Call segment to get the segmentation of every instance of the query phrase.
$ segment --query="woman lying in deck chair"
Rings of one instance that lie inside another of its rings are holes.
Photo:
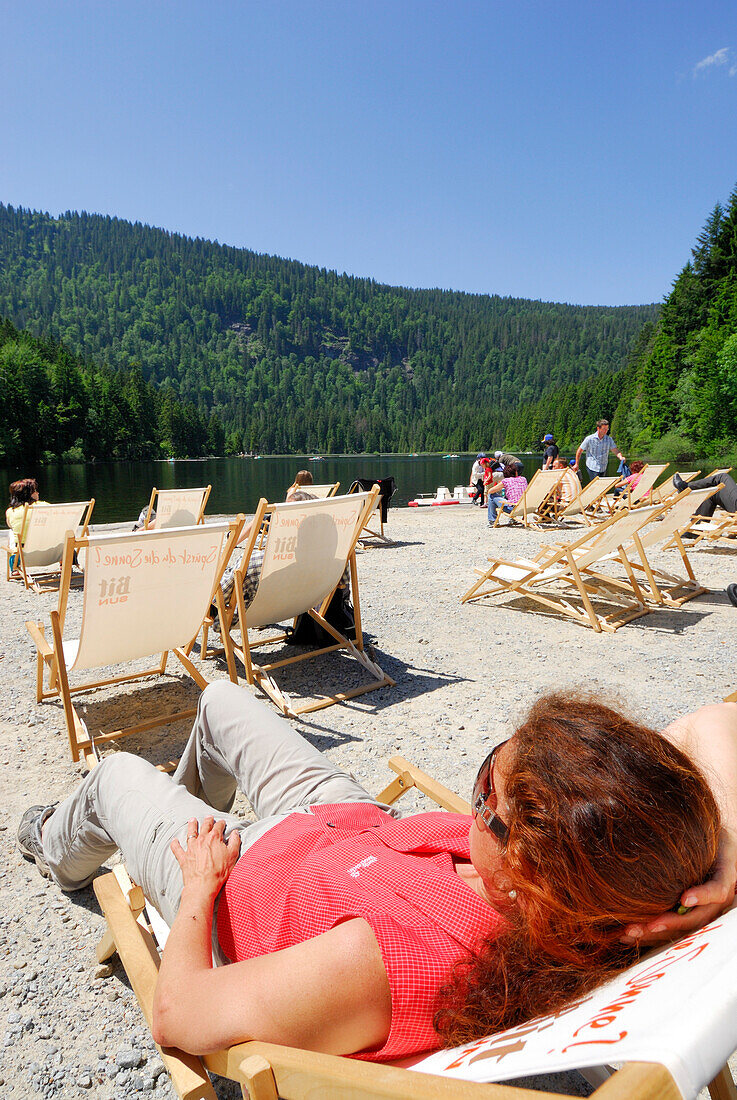
[[[523,725],[484,760],[473,788],[473,817],[437,812],[398,818],[247,691],[221,681],[204,689],[190,740],[172,779],[139,757],[121,753],[104,759],[61,806],[27,810],[19,829],[19,849],[66,891],[88,884],[101,864],[119,847],[131,874],[172,927],[164,950],[154,1004],[153,1035],[159,1044],[204,1054],[248,1038],[381,1061],[487,1034],[561,1007],[637,959],[639,941],[677,936],[712,919],[734,897],[737,805],[737,705],[711,706],[674,723],[659,736],[585,696],[553,695],[537,701]],[[250,824],[230,813],[238,784],[261,820]],[[700,767],[720,784],[713,794]],[[679,905],[697,907],[683,916],[674,912]]]

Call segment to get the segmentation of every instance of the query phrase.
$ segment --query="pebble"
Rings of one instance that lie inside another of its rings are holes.
[[[142,1055],[139,1051],[132,1049],[121,1049],[115,1056],[115,1063],[124,1070],[131,1070],[139,1067],[144,1060]]]
[[[106,978],[112,975],[114,971],[114,966],[110,964],[104,963],[99,965],[95,968],[94,975],[94,979],[101,979]]]

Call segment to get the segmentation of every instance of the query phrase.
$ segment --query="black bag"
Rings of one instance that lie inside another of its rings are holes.
[[[323,617],[345,637],[355,641],[356,635],[354,613],[349,596],[349,589],[340,587],[336,589]],[[293,628],[287,628],[286,644],[305,646],[325,646],[335,643],[335,638],[331,635],[306,612],[298,616]]]

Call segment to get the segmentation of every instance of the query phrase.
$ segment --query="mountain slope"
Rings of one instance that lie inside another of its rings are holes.
[[[203,417],[213,412],[225,426],[230,450],[357,450],[465,448],[502,439],[511,413],[564,384],[620,369],[642,325],[657,316],[657,307],[583,307],[441,291],[394,288],[281,259],[97,215],[68,213],[59,218],[0,204],[0,313],[22,328],[59,341],[85,359],[116,368],[140,367],[144,380],[167,386],[182,400],[194,403]]]

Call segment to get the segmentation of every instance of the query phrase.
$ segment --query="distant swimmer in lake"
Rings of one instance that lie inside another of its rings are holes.
[[[657,733],[587,695],[565,692],[538,699],[520,725],[481,762],[471,795],[472,816],[437,812],[404,815],[376,801],[362,786],[244,688],[222,681],[205,687],[188,744],[171,778],[140,757],[120,751],[103,759],[62,804],[30,807],[18,830],[19,851],[66,892],[83,888],[118,848],[130,873],[171,926],[156,985],[152,1026],[155,1042],[200,1054],[250,1039],[381,1061],[470,1040],[561,1009],[640,957],[639,945],[683,935],[717,916],[734,899],[737,849],[737,704],[707,706]],[[239,788],[260,820],[248,821],[231,812]]]

